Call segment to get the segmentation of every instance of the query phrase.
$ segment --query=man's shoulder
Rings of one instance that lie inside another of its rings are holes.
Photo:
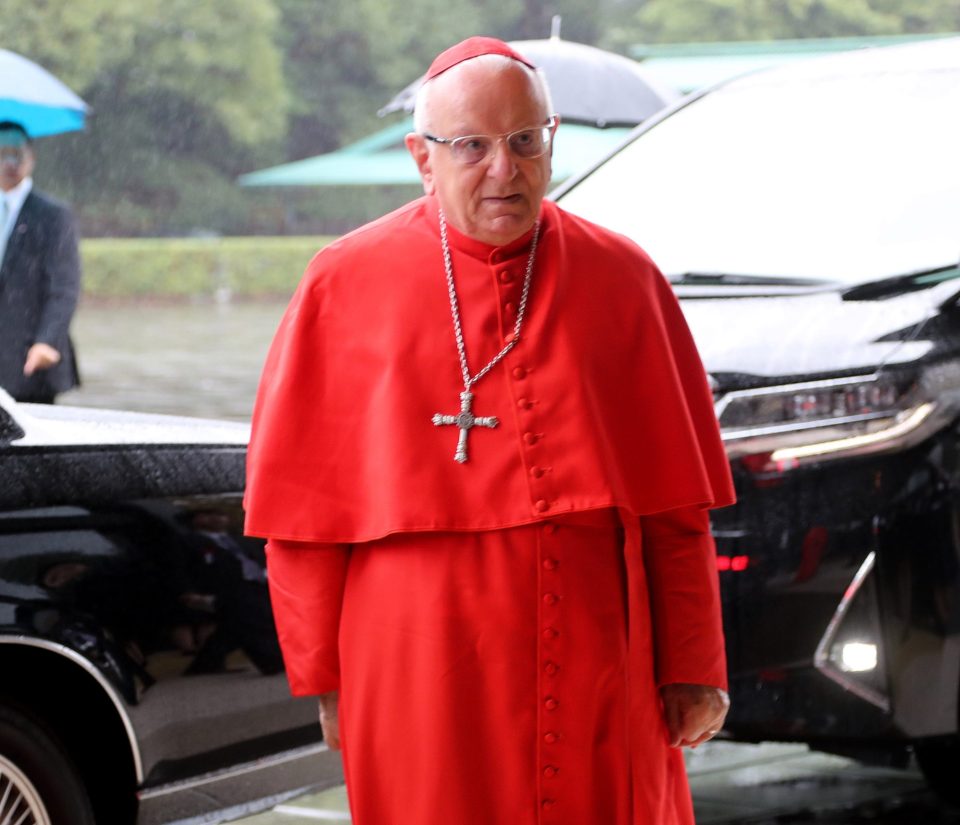
[[[71,207],[65,202],[45,192],[32,188],[24,200],[21,210],[21,214],[32,211],[36,214],[46,216],[57,216],[68,218],[72,216]]]
[[[352,255],[370,253],[381,253],[385,244],[390,246],[410,243],[413,230],[421,229],[424,225],[426,198],[418,198],[383,216],[361,226],[345,234],[324,248],[323,252],[328,255]]]
[[[614,259],[656,269],[655,265],[645,250],[629,237],[566,210],[552,201],[544,201],[545,209],[549,210],[549,216],[562,234],[564,241],[573,252],[594,255],[600,260]]]
[[[70,206],[64,201],[44,191],[39,190],[34,187],[30,191],[24,201],[24,207],[31,203],[35,206],[41,208],[46,209],[70,211]]]
[[[588,268],[592,273],[592,281],[598,288],[602,283],[606,289],[634,294],[638,290],[650,294],[657,292],[664,279],[658,267],[648,254],[631,238],[565,210],[553,202],[545,202],[549,221],[556,228],[560,243],[566,254],[568,264],[577,269]]]
[[[426,236],[427,225],[423,198],[411,202],[386,215],[349,232],[319,250],[310,262],[305,273],[305,281],[311,287],[344,280],[343,276],[352,283],[358,285],[373,279],[392,276],[403,263],[411,261],[416,252],[418,239]]]

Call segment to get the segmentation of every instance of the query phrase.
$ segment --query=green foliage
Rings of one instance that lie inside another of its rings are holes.
[[[284,71],[291,94],[291,121],[287,141],[287,158],[296,159],[335,149],[351,135],[360,135],[370,129],[377,109],[382,103],[379,87],[369,49],[364,21],[356,4],[324,0],[277,0],[282,20],[277,39],[284,55]]]
[[[614,48],[639,43],[733,41],[876,35],[959,30],[960,26],[960,6],[953,0],[811,0],[634,0],[627,0],[614,28],[608,30],[605,42]]]
[[[279,17],[272,0],[233,0],[199,4],[191,0],[116,0],[108,5],[98,0],[36,0],[17,4],[16,13],[0,15],[0,41],[7,48],[36,60],[83,96],[95,98],[94,117],[136,104],[144,121],[157,129],[174,124],[154,118],[150,98],[180,98],[218,122],[232,139],[251,145],[284,131],[288,95],[282,75],[282,57],[273,40]]]
[[[888,15],[894,16],[900,20],[898,32],[909,33],[954,32],[960,31],[960,4],[955,0],[871,0],[871,6]]]
[[[81,253],[84,269],[83,296],[98,298],[181,298],[227,295],[247,298],[286,297],[292,294],[308,262],[316,252],[333,238],[327,237],[257,237],[251,238],[131,239],[102,238],[82,240]]]
[[[3,10],[0,14],[0,44],[5,48],[19,53],[39,63],[81,94],[94,83],[103,70],[105,56],[130,54],[136,30],[136,19],[132,0],[117,0],[109,4],[95,0],[5,0]]]
[[[819,37],[837,35],[861,35],[887,33],[896,23],[895,19],[871,9],[867,0],[651,0],[638,13],[637,20],[652,42],[669,40],[682,41],[765,40],[805,37]]]
[[[232,223],[239,213],[233,180],[237,173],[280,158],[289,97],[282,71],[282,55],[273,40],[279,19],[273,0],[234,0],[199,4],[190,0],[116,0],[108,6],[98,0],[46,0],[20,3],[17,13],[0,17],[0,32],[4,46],[36,60],[70,84],[93,108],[86,132],[39,141],[37,182],[75,203],[84,227],[111,234],[163,234],[216,224],[218,229]],[[209,207],[210,217],[196,220],[188,195],[201,195],[193,204]]]
[[[138,26],[131,54],[113,64],[108,82],[102,85],[148,107],[153,96],[189,100],[192,109],[214,119],[233,141],[249,145],[278,138],[286,129],[287,92],[282,75],[282,57],[273,39],[278,17],[272,0],[233,0],[229,3],[199,3],[194,0],[137,0]],[[178,123],[154,119],[153,126],[179,128]]]

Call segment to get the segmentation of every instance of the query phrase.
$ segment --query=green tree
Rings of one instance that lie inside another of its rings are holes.
[[[3,0],[3,7],[0,11],[0,43],[5,48],[19,53],[39,63],[79,93],[84,92],[104,69],[105,56],[130,53],[136,28],[136,21],[131,0],[121,0],[108,4],[93,0],[44,0],[40,2],[25,0]]]
[[[357,4],[326,0],[276,0],[281,17],[278,41],[284,55],[284,72],[291,96],[290,125],[286,142],[286,158],[298,159],[338,148],[347,138],[363,133],[380,102],[369,90],[378,84],[363,16]]]
[[[898,17],[900,23],[899,32],[908,33],[960,32],[960,4],[955,0],[871,0],[871,5],[882,12]]]
[[[637,42],[664,42],[786,39],[790,38],[877,34],[889,32],[896,26],[896,18],[872,9],[866,0],[649,0],[636,14],[635,21]]]
[[[607,31],[606,41],[619,49],[634,43],[726,41],[874,35],[960,30],[960,6],[953,0],[647,0],[623,0],[616,25]]]
[[[274,40],[278,16],[272,0],[233,0],[229,3],[198,4],[189,0],[115,0],[108,10],[99,0],[49,0],[27,4],[0,24],[4,45],[42,63],[69,84],[91,105],[92,112],[86,132],[38,141],[38,180],[80,206],[83,230],[94,233],[164,234],[199,227],[221,229],[241,212],[232,180],[237,173],[278,156],[286,126],[288,95],[282,72],[282,55]]]

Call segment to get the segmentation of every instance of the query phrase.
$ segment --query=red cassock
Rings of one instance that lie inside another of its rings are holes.
[[[433,424],[434,413],[457,414],[463,387],[455,345],[434,199],[424,198],[327,246],[311,263],[268,355],[256,406],[248,464],[246,531],[267,538],[271,593],[291,688],[299,696],[339,690],[345,769],[354,825],[693,825],[681,751],[668,747],[657,687],[673,682],[726,686],[716,571],[706,509],[733,502],[732,485],[702,367],[671,289],[643,252],[630,241],[545,203],[526,318],[518,345],[474,387],[474,415],[498,417],[497,427],[470,429],[466,464],[453,461],[458,430]],[[531,234],[505,247],[491,247],[448,228],[467,353],[474,373],[496,355],[515,328]]]

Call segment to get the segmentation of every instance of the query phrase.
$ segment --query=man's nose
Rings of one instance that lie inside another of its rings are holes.
[[[487,174],[494,177],[505,179],[510,179],[515,175],[517,167],[516,160],[505,137],[499,137],[493,144],[487,170]]]

